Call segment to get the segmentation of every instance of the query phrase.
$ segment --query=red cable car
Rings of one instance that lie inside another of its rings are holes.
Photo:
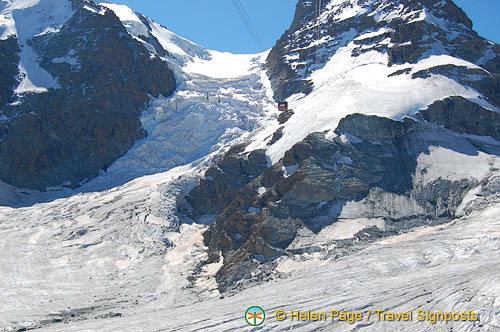
[[[278,110],[281,111],[287,111],[288,109],[288,103],[285,101],[281,101],[283,102],[278,102]]]

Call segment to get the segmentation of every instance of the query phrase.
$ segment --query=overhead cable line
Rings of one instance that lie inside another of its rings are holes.
[[[247,18],[248,22],[249,22],[252,29],[255,33],[256,36],[259,41],[262,50],[265,50],[265,45],[260,37],[257,30],[253,24],[253,23],[245,8],[241,2],[241,0],[236,0],[237,4],[238,2],[244,14]]]
[[[261,52],[265,50],[265,46],[250,18],[242,3],[238,0],[232,0],[234,6],[241,18],[243,22],[250,34],[252,38]]]
[[[242,4],[239,0],[232,0],[235,7],[243,22],[260,51],[264,51],[265,49],[264,43],[262,41],[245,9]]]

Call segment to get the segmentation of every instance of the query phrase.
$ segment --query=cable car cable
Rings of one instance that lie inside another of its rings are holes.
[[[264,46],[250,19],[246,13],[243,6],[242,5],[238,0],[233,0],[233,4],[235,7],[243,22],[250,34],[254,41],[257,45],[260,50],[263,51],[265,47]]]
[[[260,51],[264,51],[265,47],[252,22],[246,11],[241,3],[237,0],[232,0],[234,6],[241,18],[243,22]]]
[[[256,36],[260,44],[262,49],[265,50],[265,45],[260,37],[260,36],[257,31],[245,8],[241,2],[241,0],[236,0],[237,4],[238,2],[240,6],[245,16],[246,16],[251,27],[255,33]]]

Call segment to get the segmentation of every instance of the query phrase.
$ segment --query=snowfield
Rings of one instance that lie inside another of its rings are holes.
[[[141,121],[148,134],[147,138],[139,142],[122,158],[117,161],[107,170],[111,173],[128,171],[133,176],[163,172],[174,167],[187,164],[203,158],[212,153],[219,154],[231,146],[248,138],[250,134],[277,117],[278,113],[271,98],[270,83],[262,70],[267,53],[255,55],[236,55],[211,51],[207,51],[207,59],[196,57],[188,61],[184,68],[171,63],[175,69],[178,86],[173,96],[166,98],[161,97],[151,101],[150,106],[143,114]]]
[[[150,106],[143,114],[141,121],[148,134],[147,138],[137,143],[126,155],[111,166],[108,172],[113,173],[118,172],[122,174],[126,172],[133,177],[167,171],[172,168],[206,158],[210,154],[220,154],[233,145],[248,139],[249,135],[277,117],[278,112],[272,99],[271,85],[263,70],[268,52],[257,54],[234,54],[207,50],[175,34],[147,18],[151,30],[139,19],[138,15],[126,6],[106,3],[100,4],[114,11],[121,20],[129,33],[140,41],[158,57],[153,46],[138,38],[142,34],[152,34],[169,54],[161,58],[169,63],[176,76],[177,88],[173,95],[167,98],[162,97],[151,100]]]
[[[44,92],[51,88],[60,88],[55,78],[38,65],[38,56],[26,41],[36,36],[56,31],[58,30],[60,26],[72,16],[71,3],[67,1],[63,2],[56,0],[30,0],[26,1],[12,0],[4,0],[0,5],[0,39],[4,40],[11,36],[16,36],[19,41],[21,51],[20,56],[19,70],[20,74],[20,83],[15,92],[19,94],[30,92]]]
[[[478,212],[442,226],[418,229],[407,234],[384,239],[348,256],[321,260],[314,257],[281,258],[279,272],[288,273],[285,279],[281,273],[271,282],[220,298],[212,277],[218,266],[206,266],[203,278],[193,285],[186,279],[205,256],[200,234],[207,226],[182,224],[180,232],[169,232],[171,225],[161,211],[173,203],[168,199],[179,189],[169,183],[185,172],[186,168],[137,179],[126,185],[102,192],[82,194],[22,209],[1,208],[0,243],[3,258],[0,262],[2,300],[0,329],[13,332],[20,327],[42,327],[40,331],[214,331],[251,330],[244,322],[243,315],[248,305],[260,305],[268,313],[262,331],[424,331],[497,331],[500,327],[499,317],[500,303],[500,203],[498,194],[485,198],[476,198],[475,203],[483,206]],[[428,322],[361,322],[351,325],[347,323],[278,321],[272,316],[277,309],[326,312],[333,310],[355,311],[382,310],[397,312],[416,310],[452,312],[473,311],[480,315],[480,322],[453,322],[432,325]],[[167,237],[176,248],[166,248],[159,243]]]
[[[441,75],[433,75],[426,79],[412,79],[413,73],[436,66],[446,64],[476,68],[474,64],[448,56],[432,56],[422,60],[413,65],[408,64],[388,66],[388,55],[371,50],[356,57],[351,56],[355,45],[353,41],[347,46],[337,51],[322,69],[315,71],[311,76],[315,88],[309,95],[297,94],[288,98],[289,106],[295,113],[284,126],[283,137],[269,148],[267,153],[273,163],[277,162],[293,145],[302,140],[310,133],[334,130],[342,118],[353,113],[361,113],[382,116],[400,120],[407,116],[412,116],[420,110],[425,109],[434,102],[452,96],[461,96],[475,102],[488,109],[499,112],[498,108],[480,99],[481,95],[474,89],[462,86],[453,80]],[[276,123],[271,123],[268,128],[255,138],[255,142],[247,147],[248,151],[258,148],[264,148],[268,137],[280,126]],[[410,68],[409,73],[393,76],[389,76],[399,70]]]

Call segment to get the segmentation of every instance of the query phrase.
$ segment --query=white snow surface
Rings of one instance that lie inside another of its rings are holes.
[[[433,75],[426,79],[412,79],[412,73],[439,65],[448,64],[477,68],[476,65],[446,55],[434,56],[421,60],[415,64],[407,64],[388,66],[388,55],[375,51],[368,51],[356,57],[351,56],[355,45],[352,41],[348,46],[339,49],[323,68],[312,73],[311,78],[314,84],[314,89],[309,95],[297,94],[288,98],[289,106],[295,113],[284,126],[283,137],[268,149],[268,155],[273,163],[281,159],[286,151],[311,133],[335,129],[342,118],[353,113],[359,113],[382,116],[400,120],[407,116],[412,116],[418,111],[427,107],[434,102],[452,96],[462,96],[494,111],[499,111],[497,108],[481,100],[478,92],[471,88],[462,86],[452,79],[439,75]],[[275,123],[255,137],[254,143],[248,146],[247,150],[266,147],[267,139],[278,127]],[[408,73],[389,77],[392,73],[408,67],[412,70]]]
[[[18,201],[20,200],[21,196],[15,188],[7,184],[0,180],[0,205],[9,205],[14,204]]]
[[[108,172],[122,172],[127,169],[134,174],[144,175],[165,171],[171,168],[189,163],[205,157],[209,154],[224,151],[230,146],[245,139],[254,131],[263,126],[262,123],[278,115],[271,98],[270,83],[261,69],[267,53],[255,55],[237,55],[208,51],[209,60],[195,58],[184,67],[179,67],[174,63],[170,63],[175,72],[178,86],[173,96],[167,98],[161,97],[153,100],[141,118],[142,124],[148,133],[148,137],[140,141],[123,157],[117,161],[109,168]]]
[[[35,52],[26,42],[34,36],[55,32],[72,16],[71,1],[49,0],[2,0],[0,3],[0,39],[5,39],[11,36],[17,37],[20,48],[19,79],[20,83],[15,92],[19,94],[29,92],[45,92],[50,88],[61,88],[55,78],[39,66],[38,56]]]
[[[192,62],[188,63],[184,69],[185,72],[190,73],[196,73],[214,78],[232,78],[246,75],[252,68],[252,60],[256,56],[251,54],[243,54],[235,56],[234,53],[211,51],[211,58],[208,60],[197,58]]]
[[[100,4],[114,11],[121,20],[128,32],[142,42],[153,56],[159,56],[155,47],[139,38],[141,34],[154,36],[168,53],[162,59],[167,62],[175,74],[177,88],[173,95],[167,98],[161,96],[152,100],[148,108],[141,117],[142,124],[148,133],[148,137],[140,141],[123,157],[117,161],[108,169],[108,173],[128,173],[127,178],[167,171],[174,167],[187,164],[206,157],[212,153],[219,154],[232,145],[245,139],[253,132],[257,131],[272,119],[276,118],[278,113],[272,100],[271,85],[264,71],[265,62],[268,52],[257,54],[233,54],[208,50],[175,34],[164,27],[146,18],[151,30],[140,20],[138,15],[126,6],[106,3]]]
[[[208,51],[202,47],[186,39],[179,36],[166,28],[146,17],[142,18],[147,22],[149,27],[144,24],[139,17],[140,14],[135,12],[125,5],[120,5],[104,2],[98,4],[112,10],[122,22],[129,34],[144,44],[147,49],[152,53],[157,54],[155,47],[143,40],[140,36],[151,36],[157,39],[160,44],[169,54],[167,61],[172,62],[183,67],[187,62],[192,61],[196,58],[211,59],[210,55]]]
[[[133,22],[142,23],[132,9],[125,5],[116,4],[112,3],[100,3],[100,5],[104,6],[112,10],[116,15],[122,22]]]
[[[207,226],[182,224],[180,232],[168,232],[169,222],[161,210],[173,206],[172,196],[178,188],[170,183],[176,178],[188,176],[190,168],[179,168],[166,173],[140,178],[126,185],[101,192],[84,193],[71,197],[20,209],[0,208],[0,247],[2,251],[0,282],[3,300],[0,306],[0,330],[13,331],[21,327],[40,327],[39,331],[216,331],[251,330],[242,319],[247,306],[258,304],[266,310],[267,316],[263,331],[344,331],[354,329],[362,331],[450,331],[497,331],[499,327],[500,265],[500,210],[499,197],[479,200],[486,206],[471,215],[442,226],[418,229],[407,234],[385,239],[360,251],[338,259],[326,259],[319,253],[280,259],[278,269],[286,278],[276,275],[274,281],[252,287],[239,293],[220,298],[212,278],[221,263],[204,266],[201,279],[191,287],[187,277],[206,256],[201,233]],[[278,321],[273,317],[277,309],[326,312],[333,309],[351,311],[383,310],[397,312],[419,309],[436,312],[474,311],[479,313],[481,322],[452,322],[432,325],[427,322],[359,322],[352,325],[347,323]],[[159,244],[165,236],[176,246],[165,251]],[[53,319],[68,318],[72,313],[77,317],[64,323],[52,323]],[[120,313],[122,317],[110,317],[109,313]]]

